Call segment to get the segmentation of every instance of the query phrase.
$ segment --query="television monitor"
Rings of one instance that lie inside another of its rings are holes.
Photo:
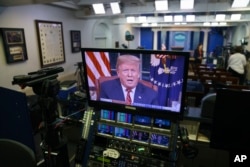
[[[131,130],[126,128],[120,127],[115,127],[115,132],[114,136],[122,139],[130,139],[130,134]]]
[[[132,124],[132,114],[130,114],[122,112],[117,112],[117,123]]]
[[[163,119],[155,118],[153,122],[153,127],[157,128],[170,129],[171,127],[171,121],[166,119]]]
[[[169,136],[160,134],[152,133],[151,136],[151,145],[162,146],[163,146],[167,147],[169,144]]]
[[[101,112],[100,119],[110,121],[115,121],[115,112],[113,111],[102,109]]]
[[[249,100],[250,98],[250,91],[243,90],[223,89],[218,89],[216,97],[214,110],[210,141],[210,147],[213,148],[225,150],[230,151],[245,151],[249,150],[250,146],[250,136],[247,134],[250,134],[249,121],[249,115],[248,117],[250,106]]]
[[[133,130],[132,133],[132,140],[135,141],[146,143],[150,142],[149,141],[149,133],[144,131],[137,130]]]
[[[151,126],[151,117],[140,115],[135,115],[134,118],[134,124],[137,125]]]
[[[104,123],[98,123],[98,128],[97,126],[98,130],[98,134],[104,135],[112,137],[114,132],[115,127]]]
[[[133,49],[86,48],[82,48],[81,50],[84,69],[84,74],[85,82],[84,87],[87,93],[88,105],[97,109],[106,109],[115,111],[126,112],[133,114],[150,116],[175,120],[183,119],[184,107],[184,103],[187,75],[190,52],[177,51]],[[116,64],[117,60],[124,57],[124,55],[132,55],[132,57],[137,57],[140,61],[139,70],[131,68],[126,70],[124,66],[120,68],[120,72],[116,70]],[[121,86],[119,78],[122,76],[124,77],[129,75],[130,77],[123,80],[124,82],[132,87],[134,83],[138,82],[136,89],[132,89],[132,103],[125,103],[125,97],[124,93],[125,87]]]

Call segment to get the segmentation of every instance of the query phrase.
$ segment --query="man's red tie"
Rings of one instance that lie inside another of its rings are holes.
[[[132,101],[130,94],[131,90],[132,89],[126,89],[127,93],[126,98],[126,104],[131,105]]]

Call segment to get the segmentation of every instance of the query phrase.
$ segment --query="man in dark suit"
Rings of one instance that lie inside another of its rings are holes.
[[[108,99],[115,100],[119,102],[124,102],[129,105],[133,103],[148,104],[152,104],[156,105],[158,104],[157,97],[157,92],[151,88],[139,82],[140,80],[140,59],[135,56],[129,55],[122,55],[124,56],[119,56],[117,62],[116,66],[117,74],[118,78],[116,79],[104,82],[100,85],[100,96],[101,100],[104,99]]]

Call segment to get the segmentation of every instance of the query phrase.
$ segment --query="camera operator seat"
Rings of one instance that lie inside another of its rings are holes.
[[[1,166],[18,167],[36,167],[36,161],[35,154],[32,149],[22,143],[19,142],[11,139],[0,139],[0,162]]]

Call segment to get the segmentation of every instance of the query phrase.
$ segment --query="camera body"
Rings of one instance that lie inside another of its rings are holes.
[[[17,84],[21,86],[23,88],[27,86],[32,86],[42,82],[45,80],[50,79],[56,79],[58,75],[56,74],[65,70],[61,67],[57,67],[55,68],[46,68],[33,72],[31,72],[26,75],[18,75],[13,77],[12,85],[13,83],[13,85]]]

